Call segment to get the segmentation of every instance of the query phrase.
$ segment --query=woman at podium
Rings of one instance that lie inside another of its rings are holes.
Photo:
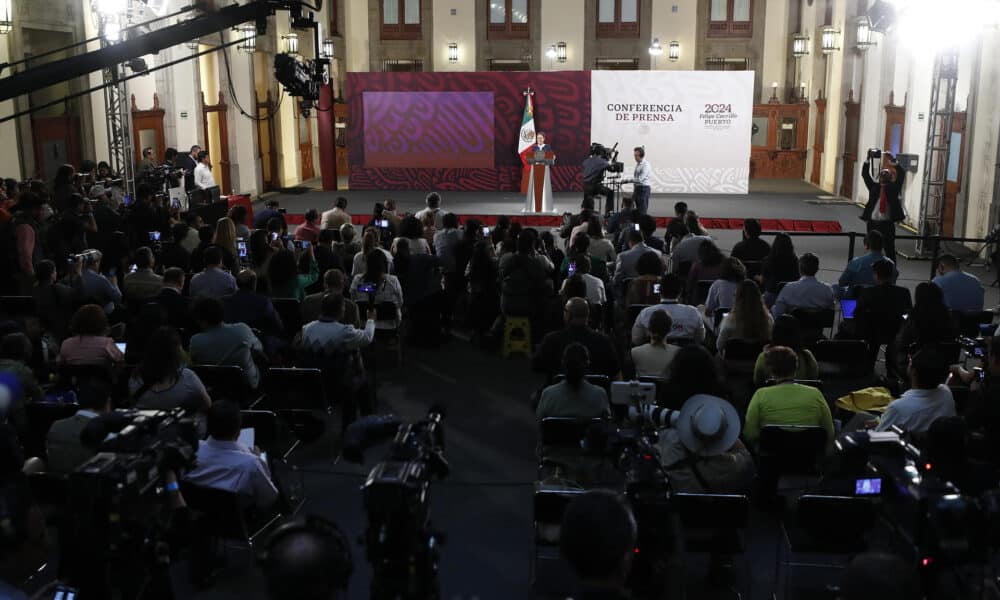
[[[552,152],[551,146],[545,143],[545,132],[536,132],[536,141],[534,145],[530,148],[530,152],[541,152],[548,153]]]

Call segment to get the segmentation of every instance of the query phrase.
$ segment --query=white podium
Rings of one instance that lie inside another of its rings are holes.
[[[553,197],[549,169],[554,163],[555,157],[553,153],[537,152],[527,158],[529,169],[528,183],[523,213],[553,213]]]

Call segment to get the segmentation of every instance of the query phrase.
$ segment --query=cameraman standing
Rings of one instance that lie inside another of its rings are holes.
[[[879,173],[877,181],[873,181],[868,168],[862,169],[862,177],[869,191],[869,199],[860,218],[867,223],[867,231],[876,230],[882,234],[884,251],[885,255],[895,263],[896,257],[894,242],[896,224],[904,219],[904,215],[900,200],[900,196],[906,173],[901,169],[895,156],[887,152],[879,154],[877,150],[869,150],[868,155],[869,160],[882,156],[883,164],[892,168],[883,168]]]
[[[582,162],[582,173],[584,185],[584,195],[592,197],[601,194],[605,199],[605,206],[604,215],[608,215],[614,210],[614,198],[612,190],[603,184],[604,173],[612,165],[606,154],[608,149],[596,144],[591,146],[591,154]]]

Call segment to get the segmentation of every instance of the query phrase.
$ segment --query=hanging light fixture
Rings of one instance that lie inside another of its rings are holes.
[[[11,32],[13,25],[12,0],[0,0],[0,34],[5,35]]]
[[[820,28],[821,44],[821,50],[824,55],[828,55],[836,51],[840,51],[840,45],[839,40],[841,31],[832,25],[825,25]]]
[[[448,44],[448,62],[453,64],[458,62],[458,46],[457,42],[452,42]]]
[[[810,39],[807,33],[794,33],[792,36],[792,53],[795,58],[800,58],[809,54],[809,47]]]
[[[256,26],[251,24],[247,24],[238,27],[237,32],[240,37],[240,41],[237,46],[238,50],[248,54],[254,54],[256,47],[256,37],[257,35]]]
[[[558,42],[556,45],[557,57],[557,61],[564,64],[567,60],[567,44],[564,42]]]
[[[652,43],[648,50],[649,54],[652,56],[659,56],[663,54],[663,48],[658,38],[654,38]]]
[[[299,43],[298,34],[293,32],[280,36],[284,44],[284,49],[286,54],[294,55],[298,54]]]
[[[678,62],[680,55],[680,43],[677,41],[671,41],[668,46],[668,57],[671,62]]]
[[[856,39],[855,46],[857,50],[862,52],[866,51],[871,47],[877,45],[873,31],[871,27],[871,20],[866,14],[856,18],[855,24],[856,26]]]
[[[333,38],[325,38],[322,43],[322,54],[323,58],[332,60],[335,55],[335,42]]]

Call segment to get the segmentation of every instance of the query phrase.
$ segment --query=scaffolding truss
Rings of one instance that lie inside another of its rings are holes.
[[[942,236],[945,208],[949,161],[951,152],[951,137],[958,73],[958,51],[954,49],[941,50],[935,57],[926,144],[926,159],[922,182],[920,210],[918,225],[921,236]],[[933,246],[918,239],[916,249],[919,256],[927,258],[933,251]]]

